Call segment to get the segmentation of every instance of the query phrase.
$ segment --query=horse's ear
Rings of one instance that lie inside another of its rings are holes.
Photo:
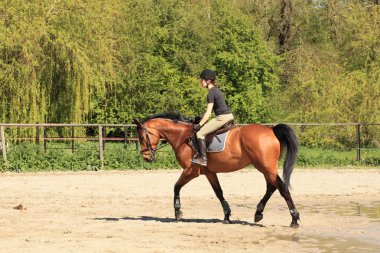
[[[142,124],[139,122],[137,118],[134,118],[133,122],[137,125],[138,128],[143,128]]]

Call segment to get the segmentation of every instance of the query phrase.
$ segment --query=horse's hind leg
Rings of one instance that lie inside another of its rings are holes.
[[[223,208],[224,214],[225,216],[223,222],[225,224],[229,224],[231,223],[230,219],[231,211],[230,207],[228,203],[224,198],[222,189],[221,187],[216,173],[214,173],[207,171],[205,174],[213,189],[217,197],[220,201]]]
[[[281,195],[285,200],[288,206],[290,213],[292,217],[292,221],[290,226],[295,228],[299,227],[298,221],[300,218],[299,214],[292,199],[291,195],[288,188],[285,185],[279,176],[277,176],[276,180],[277,184],[277,187]]]
[[[266,192],[264,196],[261,200],[257,206],[257,208],[255,214],[255,222],[258,222],[263,219],[263,214],[262,214],[266,205],[266,204],[272,195],[276,190],[276,189],[277,188],[267,181],[267,188]]]
[[[188,168],[184,170],[183,171],[180,177],[177,181],[174,187],[174,203],[175,215],[176,221],[179,221],[182,217],[183,213],[182,215],[180,200],[180,191],[182,187],[193,179],[199,176],[200,174],[200,169],[198,168]]]
[[[299,227],[298,222],[299,218],[299,214],[297,210],[290,194],[289,190],[278,175],[273,173],[271,174],[264,174],[265,178],[267,182],[267,190],[264,196],[257,206],[257,209],[255,215],[255,222],[261,221],[260,220],[264,217],[262,213],[268,200],[269,200],[271,196],[275,191],[277,189],[278,189],[281,195],[285,200],[287,204],[290,211],[290,213],[292,217],[291,227]]]

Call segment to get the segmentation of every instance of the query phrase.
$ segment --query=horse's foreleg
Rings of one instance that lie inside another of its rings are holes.
[[[189,182],[196,177],[198,177],[200,173],[200,169],[198,168],[188,168],[184,170],[183,171],[180,177],[177,181],[174,187],[174,203],[175,215],[176,221],[179,221],[182,217],[183,214],[181,210],[180,197],[180,192],[181,188]]]
[[[262,214],[266,205],[268,201],[272,195],[276,190],[276,187],[275,187],[271,184],[268,182],[267,183],[267,188],[266,192],[264,196],[261,200],[257,206],[257,208],[255,214],[255,222],[258,222],[263,219],[263,214]]]
[[[300,218],[299,213],[297,210],[293,201],[290,193],[288,187],[287,188],[281,179],[281,178],[277,176],[277,183],[279,191],[281,195],[285,200],[288,206],[290,213],[292,217],[292,221],[290,226],[295,228],[299,227],[298,221]]]
[[[223,208],[224,214],[225,216],[223,222],[225,224],[229,224],[231,223],[230,219],[231,211],[230,207],[228,203],[224,198],[223,193],[216,173],[206,172],[205,174],[213,189],[217,197],[220,201]]]

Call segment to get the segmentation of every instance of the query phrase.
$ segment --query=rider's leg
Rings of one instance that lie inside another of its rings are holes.
[[[206,143],[204,138],[199,138],[197,139],[198,143],[198,155],[192,159],[192,163],[195,163],[203,166],[207,166],[207,156]]]
[[[198,151],[199,155],[198,155],[193,159],[192,160],[193,163],[199,164],[203,166],[207,166],[207,153],[205,139],[206,135],[215,131],[219,129],[225,124],[233,118],[232,114],[229,114],[225,115],[220,115],[210,121],[204,125],[202,127],[196,134],[198,142]]]

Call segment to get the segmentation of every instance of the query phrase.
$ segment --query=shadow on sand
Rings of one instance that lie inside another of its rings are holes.
[[[92,218],[92,220],[116,221],[124,220],[131,221],[153,221],[165,223],[177,223],[177,221],[173,218],[165,218],[157,217],[145,216],[141,216],[139,217],[126,217],[120,218],[108,217]],[[220,219],[190,219],[182,218],[180,222],[185,223],[221,223],[224,222]],[[245,225],[257,227],[266,227],[262,225],[256,223],[252,223],[245,221],[237,220],[233,220],[232,219],[231,224]]]

